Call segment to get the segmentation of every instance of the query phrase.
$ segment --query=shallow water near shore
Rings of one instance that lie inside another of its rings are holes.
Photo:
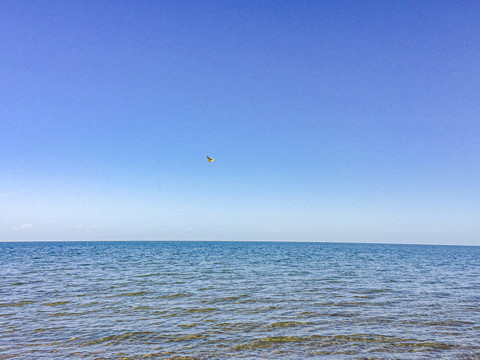
[[[480,359],[480,247],[318,243],[214,242],[42,242],[38,243],[0,243],[0,359],[64,359],[144,359],[148,358],[175,359],[309,359]]]

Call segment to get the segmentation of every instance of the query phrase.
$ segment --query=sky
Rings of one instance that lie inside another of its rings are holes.
[[[480,245],[480,2],[473,1],[281,1],[243,0],[193,1],[41,1],[3,0],[0,6],[0,240],[245,240],[410,243]],[[215,164],[207,162],[206,155],[216,158]]]

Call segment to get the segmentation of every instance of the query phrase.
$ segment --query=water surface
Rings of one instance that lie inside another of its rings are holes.
[[[309,359],[480,359],[480,247],[312,243],[188,242],[53,242],[49,243],[0,243],[0,359],[65,359],[140,359],[149,358],[172,359]]]

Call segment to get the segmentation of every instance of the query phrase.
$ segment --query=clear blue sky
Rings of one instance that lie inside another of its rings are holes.
[[[480,3],[475,1],[26,1],[3,0],[0,5],[0,240],[150,239],[343,241],[460,244],[480,244]],[[213,164],[206,162],[206,154],[216,158]]]

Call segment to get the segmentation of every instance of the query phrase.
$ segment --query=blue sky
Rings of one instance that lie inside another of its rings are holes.
[[[0,10],[0,240],[157,239],[182,240],[268,240],[480,244],[480,4],[476,2],[434,1],[114,1],[1,1]],[[214,165],[206,162],[206,154],[216,158]]]

